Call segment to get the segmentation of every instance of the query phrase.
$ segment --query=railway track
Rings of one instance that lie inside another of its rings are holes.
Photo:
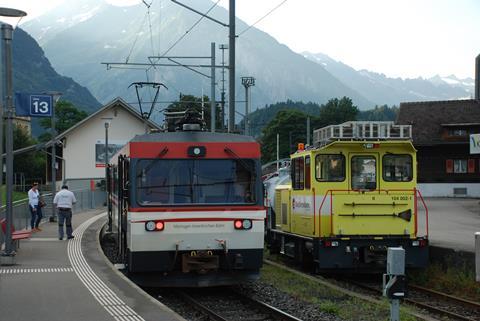
[[[408,285],[407,294],[408,298],[404,299],[407,304],[415,306],[437,316],[444,316],[451,320],[474,321],[480,321],[480,304],[476,302],[471,301],[429,289],[413,285]],[[348,279],[341,279],[341,283],[346,283],[342,285],[337,282],[332,282],[321,280],[317,277],[299,270],[291,266],[287,267],[281,264],[273,262],[268,260],[264,260],[265,263],[292,271],[298,274],[302,274],[310,278],[317,278],[321,284],[337,288],[343,288],[346,294],[358,296],[363,299],[368,296],[377,301],[382,299],[382,285],[377,282],[364,282]],[[351,287],[352,286],[363,289],[363,295]],[[426,319],[421,315],[414,313],[416,317]],[[339,281],[337,278],[335,281]]]
[[[429,289],[413,285],[408,285],[407,292],[408,297],[404,299],[404,302],[435,314],[436,315],[449,317],[449,319],[467,321],[480,321],[480,304],[475,302],[471,301]],[[370,291],[376,295],[382,295],[381,285],[377,284],[367,283],[349,279],[344,281],[366,290]]]
[[[222,321],[235,321],[239,320],[252,321],[302,321],[295,317],[273,307],[244,295],[229,288],[223,288],[221,289],[201,289],[189,290],[189,292],[177,290],[177,293],[181,298],[193,307],[208,316],[209,320]]]

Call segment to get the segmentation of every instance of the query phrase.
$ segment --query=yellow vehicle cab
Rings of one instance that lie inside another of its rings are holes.
[[[411,142],[411,125],[396,125],[392,122],[347,122],[342,124],[329,126],[314,131],[314,146],[305,148],[301,146],[291,157],[291,184],[276,186],[273,206],[270,210],[267,231],[267,244],[272,252],[285,254],[303,263],[312,264],[318,270],[328,270],[339,269],[365,271],[385,267],[387,248],[401,246],[406,250],[405,267],[426,267],[428,259],[428,211],[416,184],[416,151]]]

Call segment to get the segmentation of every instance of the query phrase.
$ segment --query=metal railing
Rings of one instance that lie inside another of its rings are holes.
[[[106,191],[85,189],[71,191],[74,192],[77,202],[73,207],[73,214],[79,213],[88,210],[105,206],[106,196]],[[28,198],[13,202],[13,225],[16,230],[30,229],[31,215],[28,203]],[[40,194],[47,205],[41,209],[43,215],[42,222],[48,221],[52,213],[52,192]],[[0,220],[5,218],[5,206],[0,207]],[[4,244],[4,238],[3,231],[0,230],[0,244]]]

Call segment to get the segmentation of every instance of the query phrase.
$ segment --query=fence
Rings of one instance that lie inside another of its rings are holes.
[[[85,189],[71,191],[74,192],[77,202],[73,208],[73,214],[85,211],[85,210],[94,209],[105,205],[106,197],[105,191]],[[20,200],[13,203],[13,224],[16,230],[20,230],[26,228],[30,228],[30,224],[31,216],[28,204],[28,199]],[[48,221],[52,214],[52,193],[44,193],[42,196],[47,205],[41,209],[43,216],[42,221]],[[5,206],[0,207],[0,219],[5,218]],[[4,244],[4,238],[3,231],[0,231],[0,244]]]

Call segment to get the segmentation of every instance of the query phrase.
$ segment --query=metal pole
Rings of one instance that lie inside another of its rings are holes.
[[[235,36],[235,0],[229,0],[229,103],[229,111],[228,132],[233,132],[235,124]]]
[[[55,222],[56,220],[56,215],[55,206],[53,202],[56,191],[56,137],[55,114],[55,105],[52,109],[51,126],[52,143],[51,162],[51,182],[52,198],[52,202],[51,215],[49,219],[50,222]]]
[[[212,64],[211,73],[211,95],[210,99],[211,109],[211,132],[215,132],[216,130],[216,112],[215,114],[216,108],[215,87],[215,48],[216,50],[214,41],[211,44],[211,66]]]
[[[15,255],[12,242],[13,199],[12,200],[13,174],[13,125],[12,120],[14,113],[12,100],[13,96],[12,79],[12,48],[11,44],[13,33],[13,29],[11,25],[7,24],[2,24],[1,28],[2,32],[2,38],[4,47],[5,85],[5,95],[7,123],[6,130],[6,224],[5,247],[4,256],[13,256]]]
[[[223,132],[225,128],[225,71],[226,73],[225,68],[222,68],[222,81],[221,102],[221,128]],[[228,45],[222,44],[218,47],[222,50],[222,66],[225,66],[225,58],[224,53],[225,55],[225,49],[228,49]]]
[[[400,300],[396,299],[394,299],[390,301],[390,321],[400,321]]]
[[[279,133],[277,133],[277,147],[276,145],[277,149],[277,163],[276,161],[277,167],[277,173],[279,170]]]
[[[249,97],[248,93],[249,91],[249,87],[247,86],[245,86],[245,115],[244,120],[245,124],[245,135],[249,135],[248,116],[249,118]]]
[[[109,162],[108,155],[108,137],[109,121],[105,122],[105,182],[106,198],[106,202],[108,214],[108,232],[112,232],[112,223],[111,210],[111,206],[109,196],[110,187],[109,184],[108,166]]]
[[[311,133],[310,126],[310,117],[307,117],[307,145],[310,145],[310,134],[311,136],[310,131]]]
[[[480,232],[476,232],[475,235],[475,253],[476,271],[476,282],[480,282]]]
[[[4,98],[5,98],[6,82],[3,77],[4,77],[3,73],[0,72],[0,76],[3,80],[3,84],[0,87],[0,99],[1,103],[0,110],[0,153],[3,154],[3,146],[4,138],[3,134],[4,130],[3,131],[4,125],[4,113],[5,115],[4,108],[6,111],[6,102]],[[3,185],[3,157],[0,157],[0,187],[4,186]],[[2,206],[3,202],[3,193],[4,192],[0,193],[0,206]],[[0,50],[2,60],[4,58],[4,54],[3,50]]]

